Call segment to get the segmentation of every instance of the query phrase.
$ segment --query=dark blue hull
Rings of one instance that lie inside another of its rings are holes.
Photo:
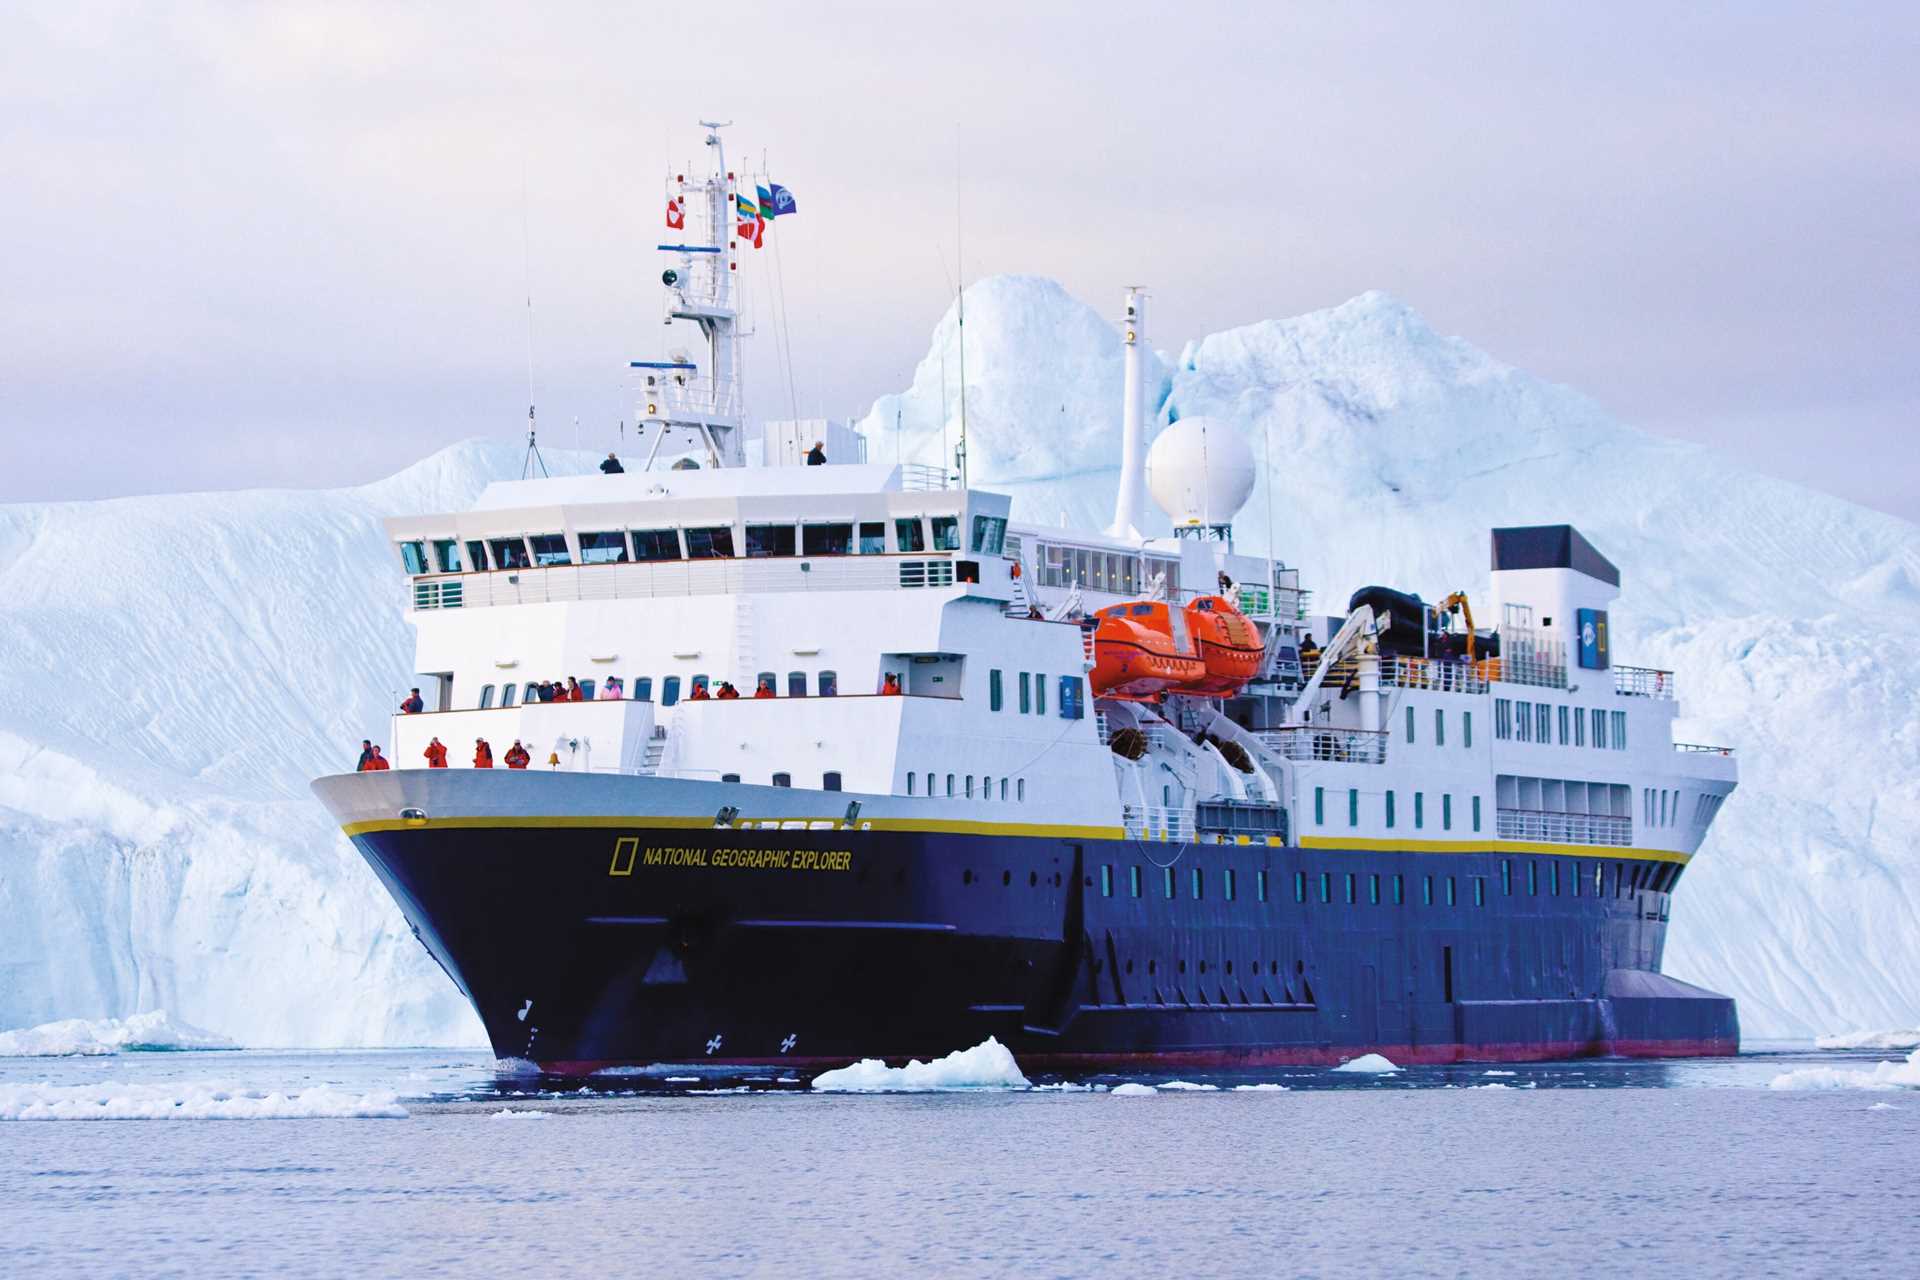
[[[667,1062],[839,1064],[861,1057],[933,1057],[995,1035],[1033,1068],[1091,1069],[1137,1062],[1200,1065],[1336,1062],[1371,1050],[1402,1062],[1736,1053],[1739,1031],[1733,1002],[1658,974],[1671,893],[1636,889],[1641,860],[1554,853],[1379,851],[866,830],[736,830],[578,826],[522,820],[360,830],[353,840],[401,904],[416,933],[475,1005],[496,1052],[571,1074],[610,1065]]]

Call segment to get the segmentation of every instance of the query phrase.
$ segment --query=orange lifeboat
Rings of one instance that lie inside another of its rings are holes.
[[[1196,597],[1184,607],[1187,634],[1205,665],[1205,677],[1172,690],[1176,694],[1216,697],[1234,696],[1250,680],[1259,674],[1264,656],[1264,644],[1256,628],[1226,596],[1213,595]]]
[[[1168,621],[1166,604],[1135,603],[1110,606],[1098,612],[1094,634],[1095,666],[1090,678],[1094,696],[1138,700],[1150,699],[1207,678],[1206,662],[1197,654],[1177,643]]]

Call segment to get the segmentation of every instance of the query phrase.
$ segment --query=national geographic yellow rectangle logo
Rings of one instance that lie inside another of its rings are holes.
[[[636,860],[639,842],[638,837],[624,837],[617,839],[608,875],[615,877],[631,876]]]

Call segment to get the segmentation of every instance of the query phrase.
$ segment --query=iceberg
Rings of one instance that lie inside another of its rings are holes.
[[[1815,1038],[1815,1048],[1822,1050],[1902,1050],[1920,1047],[1920,1029],[1868,1031],[1823,1035]]]
[[[1822,1066],[1802,1068],[1776,1075],[1769,1083],[1770,1089],[1788,1091],[1857,1089],[1874,1090],[1889,1090],[1920,1087],[1920,1049],[1915,1049],[1904,1061],[1877,1063],[1867,1070]]]
[[[1340,1072],[1364,1074],[1383,1074],[1400,1072],[1401,1068],[1382,1055],[1369,1053],[1330,1068],[1334,1072]]]
[[[1159,1091],[1154,1086],[1133,1082],[1128,1082],[1116,1086],[1109,1092],[1112,1097],[1134,1097],[1157,1096]]]
[[[812,1089],[824,1092],[920,1092],[980,1089],[1026,1089],[1030,1087],[1010,1051],[992,1036],[970,1049],[956,1051],[929,1063],[911,1059],[904,1067],[890,1068],[880,1059],[864,1059],[849,1066],[825,1072],[811,1080]]]
[[[123,1052],[140,1052],[231,1049],[238,1047],[232,1041],[212,1033],[171,1021],[164,1010],[138,1014],[123,1020],[110,1018],[92,1021],[67,1019],[24,1029],[0,1032],[0,1057],[98,1056]]]

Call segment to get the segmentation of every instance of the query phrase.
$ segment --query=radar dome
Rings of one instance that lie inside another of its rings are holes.
[[[1186,417],[1168,426],[1155,440],[1146,459],[1147,482],[1154,499],[1178,527],[1228,525],[1252,493],[1256,476],[1255,460],[1240,432],[1228,423],[1202,417]]]

